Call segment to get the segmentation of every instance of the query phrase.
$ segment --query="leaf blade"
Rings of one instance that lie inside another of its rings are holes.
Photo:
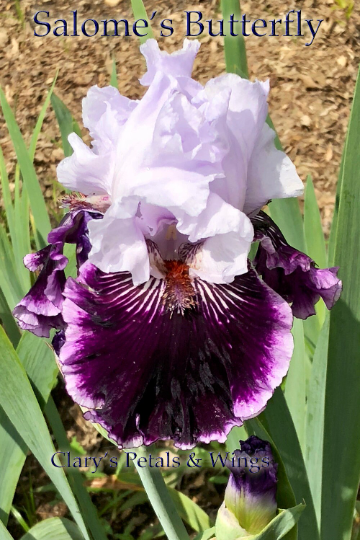
[[[53,517],[55,518],[49,518],[37,524],[29,530],[26,534],[22,536],[21,540],[83,540],[83,537],[75,523],[65,518]]]
[[[52,467],[49,457],[55,453],[51,437],[37,401],[23,367],[16,353],[1,327],[0,328],[0,351],[2,359],[2,376],[0,380],[0,403],[9,419],[40,463],[64,499],[86,540],[90,540],[78,506],[62,468]]]
[[[360,69],[359,71],[354,96],[344,153],[334,249],[334,259],[336,266],[340,267],[339,274],[343,282],[343,293],[330,314],[330,328],[327,377],[326,381],[322,493],[322,536],[328,540],[341,538],[350,539],[354,507],[360,475],[360,454],[358,450],[358,442],[360,438],[360,394],[358,390],[360,386],[360,277],[359,269],[360,261],[358,246],[357,222],[360,211],[360,162],[358,150],[360,143]],[[346,459],[338,459],[344,455],[343,448],[346,448]]]
[[[5,96],[1,88],[0,91],[0,100],[4,116],[23,176],[25,186],[28,193],[37,232],[39,236],[38,241],[40,247],[45,247],[47,235],[51,228],[50,222],[42,192],[36,175],[35,170],[19,128],[12,111],[6,100]]]

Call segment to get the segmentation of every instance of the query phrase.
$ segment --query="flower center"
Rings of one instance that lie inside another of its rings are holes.
[[[166,271],[165,279],[166,287],[163,298],[166,306],[172,315],[175,310],[183,315],[187,309],[191,309],[195,308],[197,304],[196,299],[196,294],[189,273],[189,267],[186,263],[176,260],[166,260],[164,263]]]

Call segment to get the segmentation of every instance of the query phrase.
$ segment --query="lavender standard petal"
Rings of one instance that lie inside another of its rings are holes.
[[[255,240],[259,240],[260,244],[254,263],[256,269],[266,283],[291,304],[293,313],[297,318],[304,319],[316,313],[314,306],[321,297],[324,301],[328,309],[331,309],[340,296],[342,287],[342,283],[337,276],[338,268],[318,269],[314,261],[303,253],[288,245],[280,230],[267,214],[261,211],[252,220],[255,231]]]

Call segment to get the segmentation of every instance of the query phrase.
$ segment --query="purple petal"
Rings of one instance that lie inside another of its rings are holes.
[[[62,304],[64,299],[62,293],[65,283],[65,278],[64,269],[68,261],[66,257],[62,254],[62,246],[59,242],[51,246],[48,246],[36,254],[31,258],[27,257],[27,262],[32,269],[40,261],[43,266],[36,282],[29,292],[19,303],[13,310],[13,314],[18,320],[20,328],[28,330],[41,337],[49,337],[50,328],[60,328],[64,325],[61,314]]]
[[[291,304],[293,313],[297,318],[304,319],[316,313],[314,306],[321,297],[324,301],[328,309],[331,309],[340,296],[342,288],[342,283],[337,276],[338,268],[318,269],[314,261],[303,253],[288,245],[280,230],[267,214],[261,211],[252,220],[255,230],[255,240],[259,240],[260,244],[254,263],[256,269],[266,283]]]
[[[78,207],[78,208],[66,214],[57,228],[53,229],[48,236],[48,240],[50,244],[61,243],[63,247],[64,243],[76,244],[77,265],[80,266],[87,260],[91,247],[88,235],[88,223],[93,219],[103,219],[103,214],[95,211],[91,211],[87,208]]]
[[[152,278],[142,286],[133,287],[130,273],[104,274],[88,262],[81,267],[79,280],[68,279],[64,293],[63,317],[67,324],[65,344],[61,348],[60,361],[69,394],[81,405],[89,409],[85,415],[88,420],[100,423],[120,446],[132,447],[151,443],[159,439],[174,439],[176,446],[187,448],[194,446],[197,441],[225,440],[227,434],[234,425],[240,425],[244,419],[255,416],[262,410],[287,371],[293,348],[290,330],[292,322],[291,310],[285,302],[262,282],[252,269],[229,285],[215,285],[199,280],[176,279],[175,272],[165,280]]]
[[[46,246],[46,247],[42,249],[37,252],[29,254],[25,256],[23,261],[26,268],[31,271],[34,272],[44,265],[48,258],[50,251],[50,246]]]
[[[49,337],[50,330],[54,328],[61,329],[65,327],[61,312],[64,299],[63,292],[66,280],[64,270],[69,260],[63,255],[63,248],[65,243],[76,243],[77,262],[79,266],[85,262],[91,248],[88,237],[87,225],[90,220],[101,218],[102,214],[95,212],[90,212],[82,208],[79,208],[66,214],[59,226],[51,231],[48,236],[49,245],[36,253],[27,255],[24,259],[24,264],[29,270],[34,271],[41,269],[40,273],[35,283],[28,293],[12,311],[21,329],[30,331],[39,337]]]

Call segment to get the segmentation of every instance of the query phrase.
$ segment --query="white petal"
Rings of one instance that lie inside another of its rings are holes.
[[[253,229],[249,218],[243,213],[231,205],[222,200],[216,193],[210,193],[206,206],[202,213],[194,218],[185,215],[178,223],[177,228],[180,232],[189,236],[189,242],[196,242],[200,240],[218,235],[222,235],[233,231],[246,238],[251,241],[253,237]]]
[[[237,233],[232,232],[216,236],[207,239],[197,253],[194,260],[190,265],[190,275],[200,277],[200,278],[213,283],[230,283],[234,280],[235,276],[243,274],[248,271],[247,260],[251,245],[251,240],[242,237]]]
[[[69,142],[73,149],[74,153],[60,162],[57,168],[57,174],[59,182],[68,189],[82,193],[86,195],[101,195],[110,193],[111,183],[114,167],[114,154],[109,147],[109,151],[102,155],[96,155],[75,133],[71,133],[68,138]]]
[[[216,180],[211,186],[211,191],[216,192],[226,201],[242,211],[244,205],[247,181],[248,164],[255,145],[265,121],[267,113],[267,97],[269,89],[269,84],[257,81],[253,83],[234,74],[227,74],[211,80],[205,85],[204,91],[199,93],[195,100],[210,108],[219,108],[219,102],[227,103],[225,121],[219,123],[218,127],[219,139],[222,139],[222,145],[228,149],[224,157],[222,163],[225,179]]]
[[[185,39],[183,48],[171,54],[165,51],[161,51],[155,39],[148,39],[140,48],[141,52],[145,57],[147,65],[147,71],[144,76],[140,79],[140,83],[145,86],[149,86],[153,81],[156,74],[159,71],[174,77],[191,77],[192,68],[197,53],[200,47],[199,41]]]
[[[121,128],[127,120],[132,111],[136,108],[138,101],[130,99],[121,95],[117,89],[111,86],[100,88],[97,86],[92,86],[89,90],[82,103],[84,125],[89,131],[91,136],[95,141],[94,146],[97,146],[99,140],[108,139],[115,143],[119,135]]]
[[[274,143],[275,133],[266,123],[264,125],[251,157],[248,172],[248,181],[244,211],[248,214],[259,209],[272,199],[280,198],[297,197],[303,193],[303,184],[297,173],[294,165],[284,152],[277,150]]]
[[[105,213],[103,220],[93,220],[89,222],[89,237],[92,245],[92,249],[89,255],[89,261],[105,273],[126,271],[132,273],[134,286],[149,280],[150,272],[148,251],[144,237],[138,222],[138,218],[134,216],[128,218],[126,213],[124,218],[119,217],[120,213],[116,203]]]

